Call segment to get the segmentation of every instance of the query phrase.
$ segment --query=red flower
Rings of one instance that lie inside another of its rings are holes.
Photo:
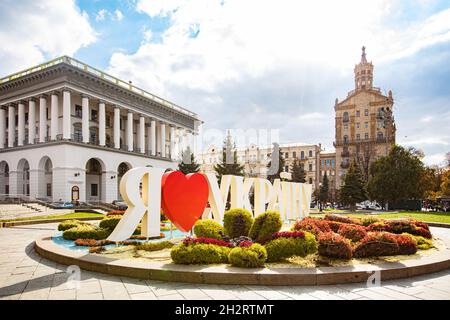
[[[284,238],[304,238],[305,236],[304,232],[300,231],[288,231],[284,232],[278,232],[274,234],[273,233],[272,239],[275,239],[283,237]]]
[[[212,244],[220,246],[229,247],[233,246],[231,244],[231,243],[221,240],[210,238],[206,238],[202,237],[198,238],[187,237],[183,240],[183,244],[187,246],[187,245],[194,244]]]

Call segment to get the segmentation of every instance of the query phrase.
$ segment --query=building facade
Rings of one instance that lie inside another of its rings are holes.
[[[128,169],[138,166],[151,166],[165,168],[175,168],[181,151],[188,146],[195,149],[195,135],[201,122],[195,113],[156,96],[72,58],[65,56],[7,77],[0,79],[0,197],[25,195],[33,198],[51,201],[111,202],[120,198],[119,187],[120,179]]]
[[[322,151],[320,154],[320,168],[319,172],[320,180],[320,185],[323,181],[323,179],[326,173],[329,183],[329,190],[330,202],[336,202],[336,152],[328,152]]]
[[[297,159],[300,165],[304,168],[306,176],[306,182],[312,184],[314,189],[318,186],[317,182],[319,178],[320,153],[321,149],[321,145],[315,145],[297,144],[283,144],[279,146],[281,152],[285,162],[284,172],[289,172],[294,160]],[[252,144],[247,147],[236,149],[237,157],[237,162],[244,167],[245,175],[251,177],[259,177],[266,178],[268,166],[271,158],[273,147],[262,147]],[[223,155],[222,147],[210,146],[206,151],[197,154],[196,158],[201,168],[201,172],[214,172],[214,165],[220,162]]]
[[[335,112],[335,140],[334,145],[336,149],[336,167],[337,171],[336,182],[336,188],[339,189],[342,184],[345,175],[350,165],[351,161],[355,161],[362,169],[365,179],[368,178],[369,167],[372,162],[379,157],[387,155],[395,141],[395,135],[396,129],[393,114],[394,99],[390,90],[387,96],[382,94],[380,89],[373,86],[374,68],[372,62],[367,62],[365,48],[363,47],[360,63],[354,67],[355,89],[349,92],[346,98],[340,102],[336,99],[334,108]]]

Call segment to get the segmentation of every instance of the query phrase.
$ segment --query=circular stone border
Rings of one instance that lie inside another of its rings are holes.
[[[410,259],[398,262],[386,262],[374,265],[370,264],[361,264],[349,266],[306,268],[259,268],[251,269],[226,266],[214,266],[182,265],[163,263],[125,260],[110,258],[103,256],[72,251],[61,247],[55,244],[49,236],[35,241],[35,250],[43,257],[56,262],[67,265],[76,265],[85,270],[120,276],[124,276],[150,280],[160,280],[164,281],[212,284],[279,285],[321,285],[366,282],[371,275],[378,271],[380,276],[380,280],[387,280],[411,277],[440,271],[450,268],[450,233],[448,229],[442,228],[432,228],[434,233],[445,243],[445,248],[434,254],[416,259]]]

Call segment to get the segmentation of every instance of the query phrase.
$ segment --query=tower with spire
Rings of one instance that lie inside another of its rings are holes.
[[[366,54],[366,49],[364,45],[362,48],[361,60],[360,63],[355,65],[354,71],[355,81],[355,90],[367,89],[371,89],[373,86],[373,73],[374,67],[372,63],[367,61]]]

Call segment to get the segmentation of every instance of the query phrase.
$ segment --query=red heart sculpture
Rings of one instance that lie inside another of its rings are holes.
[[[187,232],[191,230],[196,221],[200,218],[207,204],[209,192],[208,183],[205,177],[199,173],[193,173],[185,175],[180,171],[173,171],[164,174],[162,178],[162,200],[161,202],[163,211],[176,227],[183,232]]]

